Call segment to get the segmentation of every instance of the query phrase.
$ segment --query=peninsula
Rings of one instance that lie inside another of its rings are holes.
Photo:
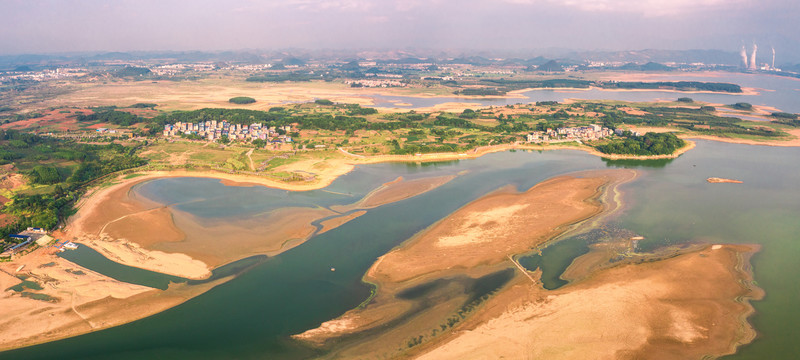
[[[575,228],[588,219],[595,221],[620,204],[613,204],[616,187],[636,176],[632,171],[618,170],[567,175],[547,180],[522,193],[504,189],[472,202],[377,260],[364,277],[364,281],[374,284],[376,295],[358,308],[294,337],[323,348],[342,358],[366,355],[456,359],[468,357],[513,358],[536,356],[568,359],[599,356],[638,358],[637,354],[670,352],[688,358],[729,354],[738,346],[752,340],[755,332],[745,319],[753,311],[747,300],[761,298],[762,291],[752,284],[746,261],[756,249],[748,246],[705,246],[676,252],[645,255],[643,259],[660,260],[654,262],[640,261],[636,264],[621,262],[610,268],[603,263],[588,277],[556,290],[545,290],[538,278],[540,270],[530,271],[517,264],[515,257],[538,247],[559,234]],[[637,281],[629,281],[635,272]]]

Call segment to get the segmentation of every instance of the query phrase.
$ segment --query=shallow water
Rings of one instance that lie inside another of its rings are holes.
[[[59,256],[91,270],[117,280],[124,282],[166,290],[170,282],[184,282],[188,279],[128,266],[109,260],[101,254],[88,246],[81,244],[76,250],[68,250],[59,254]]]
[[[323,190],[295,194],[263,188],[226,187],[211,179],[193,179],[181,193],[169,191],[184,180],[164,179],[147,182],[136,190],[152,199],[180,204],[182,210],[201,216],[215,217],[259,213],[279,203],[318,204],[348,202],[380,184],[400,176],[408,178],[459,173],[466,169],[467,173],[426,194],[375,209],[338,228],[314,237],[300,246],[259,263],[232,280],[180,306],[127,325],[59,341],[0,354],[0,358],[29,359],[58,357],[64,359],[107,358],[306,358],[317,353],[286,338],[319,325],[358,305],[369,296],[370,289],[359,280],[377,257],[472,200],[508,184],[524,190],[547,178],[570,172],[611,167],[637,167],[642,176],[621,188],[626,208],[613,221],[645,237],[641,249],[686,242],[723,243],[757,243],[764,247],[753,259],[755,278],[768,294],[764,300],[754,303],[758,313],[751,318],[761,336],[734,358],[742,359],[789,358],[799,350],[793,331],[800,317],[796,308],[800,295],[795,279],[800,271],[800,192],[800,149],[741,145],[698,141],[697,148],[674,160],[653,162],[605,161],[576,150],[495,153],[476,159],[433,165],[380,164],[361,166]],[[549,273],[558,275],[571,260],[582,253],[582,248],[554,245],[543,263]],[[707,184],[707,177],[721,177],[742,180],[744,184]],[[245,210],[238,208],[238,201],[246,201]],[[548,275],[557,287],[558,277]],[[202,207],[207,197],[216,199]]]
[[[390,96],[371,94],[363,95],[375,99],[375,105],[380,107],[415,108],[431,107],[439,104],[455,102],[480,104],[480,106],[503,106],[513,104],[525,104],[540,101],[557,101],[562,102],[567,99],[596,100],[617,100],[635,102],[647,102],[661,100],[674,101],[680,97],[690,97],[694,100],[722,104],[733,104],[737,102],[746,102],[756,105],[772,106],[787,112],[800,113],[800,104],[797,100],[800,87],[800,79],[754,74],[719,73],[670,73],[654,75],[657,77],[646,81],[694,81],[734,83],[743,87],[756,88],[758,95],[747,95],[723,93],[687,93],[663,91],[616,91],[597,89],[586,90],[574,89],[561,90],[549,89],[538,89],[522,93],[522,98],[498,99],[463,98],[457,97],[425,98],[409,96]],[[396,105],[397,102],[411,104],[407,106]]]

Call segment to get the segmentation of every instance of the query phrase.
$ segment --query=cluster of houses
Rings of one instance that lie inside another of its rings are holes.
[[[232,124],[224,120],[219,122],[214,120],[196,123],[186,123],[180,122],[165,125],[163,133],[165,137],[175,137],[183,135],[199,135],[211,142],[226,136],[229,140],[250,141],[259,139],[269,141],[267,142],[274,144],[292,143],[292,138],[286,134],[294,130],[289,125],[278,127],[273,126],[267,127],[260,123],[254,123],[250,125]]]
[[[118,130],[105,128],[97,128],[96,131],[96,133],[107,134],[117,134],[118,132]]]
[[[595,140],[612,135],[616,132],[609,128],[594,124],[588,126],[574,127],[567,128],[563,127],[555,129],[548,128],[546,131],[538,131],[527,134],[527,142],[539,143],[543,142],[560,141],[591,140]]]
[[[73,68],[57,68],[55,69],[47,69],[39,71],[13,71],[0,73],[0,84],[10,83],[16,81],[36,81],[57,80],[66,78],[84,76],[89,72],[85,69]]]
[[[352,87],[384,87],[382,88],[391,87],[403,87],[407,85],[401,81],[393,80],[346,80],[345,84],[349,85]]]
[[[0,258],[8,259],[28,248],[31,244],[35,243],[41,246],[47,246],[49,242],[53,240],[50,236],[47,235],[45,229],[30,227],[28,229],[17,234],[12,234],[8,236],[11,242],[6,242],[0,239],[0,248],[2,251],[0,254]]]

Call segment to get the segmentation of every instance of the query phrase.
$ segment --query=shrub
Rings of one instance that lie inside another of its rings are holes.
[[[253,98],[251,97],[247,97],[242,96],[238,97],[234,97],[230,99],[229,100],[230,103],[239,104],[249,104],[254,103],[257,101]]]

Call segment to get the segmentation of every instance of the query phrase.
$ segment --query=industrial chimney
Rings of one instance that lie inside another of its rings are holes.
[[[772,58],[771,69],[774,70],[775,68],[775,50],[773,45],[772,50]]]
[[[748,68],[748,59],[745,45],[743,43],[741,49],[740,53],[742,60],[742,65],[745,70]]]
[[[757,47],[757,46],[754,42],[753,47],[753,49],[751,55],[749,69],[752,70],[756,70],[757,68],[756,61]]]

